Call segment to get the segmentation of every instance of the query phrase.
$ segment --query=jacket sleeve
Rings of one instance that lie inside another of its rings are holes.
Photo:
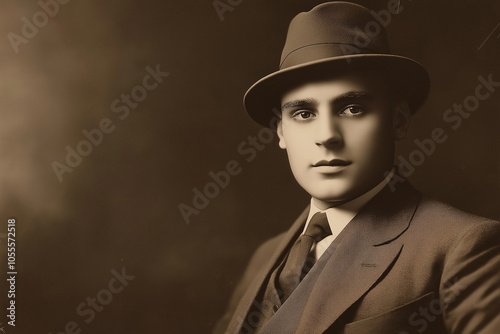
[[[457,238],[446,258],[441,283],[440,301],[442,306],[443,319],[448,332],[454,334],[500,334],[500,222],[484,221],[469,228]]]

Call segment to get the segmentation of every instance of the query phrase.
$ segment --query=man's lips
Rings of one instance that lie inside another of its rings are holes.
[[[352,162],[339,159],[333,159],[331,160],[321,160],[311,166],[314,167],[322,167],[320,166],[334,167],[347,166],[351,164]]]

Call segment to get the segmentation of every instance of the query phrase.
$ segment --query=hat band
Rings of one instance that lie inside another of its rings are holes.
[[[386,54],[389,52],[381,52],[366,48],[360,48],[354,44],[342,43],[319,43],[317,44],[307,45],[294,50],[284,57],[284,58],[281,62],[279,69],[282,69],[318,60],[336,57],[353,55],[356,54]]]

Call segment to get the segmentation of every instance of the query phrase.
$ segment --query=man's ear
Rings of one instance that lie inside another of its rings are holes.
[[[286,146],[283,134],[283,123],[281,119],[277,122],[277,133],[279,140],[279,145],[281,149],[286,149]]]
[[[402,101],[394,106],[393,115],[393,131],[395,140],[401,140],[405,138],[407,134],[407,131],[409,127],[411,118],[411,112],[409,107],[406,101]]]

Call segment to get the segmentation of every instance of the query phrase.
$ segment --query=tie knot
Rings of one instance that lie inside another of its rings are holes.
[[[313,238],[317,242],[332,234],[328,221],[326,213],[322,212],[317,212],[311,219],[307,228],[304,234],[308,236]]]

